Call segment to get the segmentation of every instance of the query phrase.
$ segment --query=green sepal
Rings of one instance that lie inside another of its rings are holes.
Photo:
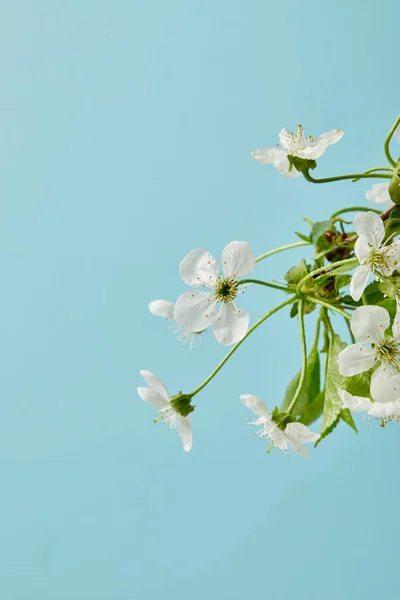
[[[289,172],[293,166],[297,171],[302,172],[306,172],[311,169],[313,170],[316,168],[317,164],[316,160],[311,160],[298,157],[292,155],[288,155],[288,159],[290,164]]]
[[[195,407],[191,405],[191,401],[192,397],[181,393],[180,393],[170,399],[170,402],[176,412],[177,412],[184,417],[188,416],[192,412],[195,410]]]
[[[310,238],[304,234],[303,234],[299,232],[295,231],[295,233],[302,241],[311,242]]]

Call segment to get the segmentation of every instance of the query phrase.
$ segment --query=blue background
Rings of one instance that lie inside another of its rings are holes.
[[[341,206],[365,203],[367,183],[320,186],[285,179],[271,167],[262,167],[250,158],[250,150],[274,144],[281,126],[294,130],[300,121],[314,136],[338,126],[345,130],[343,141],[328,150],[318,168],[319,177],[385,165],[382,143],[399,110],[398,66],[395,62],[398,34],[395,0],[324,3],[317,1],[156,0],[152,2],[75,0],[2,1],[0,8],[1,118],[0,155],[1,398],[0,405],[1,534],[0,579],[1,600],[238,599],[252,597],[320,599],[396,597],[398,588],[399,425],[361,427],[358,437],[343,423],[306,461],[296,455],[265,454],[266,447],[243,425],[251,415],[238,399],[241,392],[262,395],[271,408],[281,401],[288,380],[300,366],[297,323],[280,313],[256,332],[196,400],[193,451],[188,455],[164,425],[153,425],[154,411],[138,398],[139,369],[152,369],[173,392],[195,388],[226,353],[209,335],[192,354],[175,342],[164,321],[148,314],[147,303],[158,296],[174,300],[184,289],[176,266],[190,249],[203,246],[217,257],[231,240],[248,240],[255,254],[296,240],[293,230],[308,231],[301,216],[322,219]],[[280,292],[251,289],[241,301],[254,320],[281,300]],[[278,278],[303,255],[295,250],[258,265],[259,278]]]

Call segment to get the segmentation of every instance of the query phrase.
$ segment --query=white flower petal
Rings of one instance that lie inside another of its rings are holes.
[[[194,249],[181,261],[179,268],[179,273],[182,280],[190,286],[205,286],[211,288],[215,286],[218,274],[218,263],[209,252],[203,249]]]
[[[143,400],[150,405],[161,409],[165,409],[170,407],[170,403],[167,401],[159,394],[151,388],[141,387],[137,388],[138,393],[142,400]]]
[[[358,260],[361,265],[368,259],[371,253],[371,247],[363,236],[357,238],[354,248],[354,252]]]
[[[301,173],[294,168],[289,171],[290,167],[290,163],[285,152],[276,148],[271,147],[264,149],[258,149],[252,152],[251,151],[251,156],[256,160],[262,164],[271,164],[286,177],[291,178],[296,178],[301,176]]]
[[[375,248],[380,247],[385,235],[384,225],[382,220],[375,212],[363,212],[357,214],[354,219],[354,227],[356,232],[359,236],[363,236],[370,245]]]
[[[370,415],[379,419],[381,418],[386,419],[391,419],[393,418],[397,420],[400,416],[400,401],[396,401],[386,402],[376,402],[372,404],[370,409],[368,412]]]
[[[155,315],[165,318],[169,320],[174,320],[174,303],[161,299],[150,302],[148,307],[150,312]]]
[[[381,403],[389,402],[397,400],[400,398],[400,376],[394,367],[383,364],[382,363],[379,368],[374,372],[371,378],[371,394],[374,400]]]
[[[332,130],[328,132],[323,134],[311,144],[302,149],[292,153],[296,156],[307,159],[312,160],[316,160],[321,157],[329,146],[339,141],[344,135],[344,131],[340,129]]]
[[[186,292],[180,296],[175,304],[174,317],[179,326],[194,333],[203,331],[210,325],[215,315],[215,310],[216,302],[213,298],[212,293],[196,290],[192,290]]]
[[[372,186],[366,193],[365,195],[368,200],[376,204],[391,204],[392,202],[389,193],[389,183],[377,183]]]
[[[224,248],[222,255],[222,267],[226,277],[231,277],[238,280],[252,273],[255,267],[255,259],[253,255],[249,244],[246,242],[233,241]]]
[[[306,448],[294,437],[288,434],[285,434],[285,438],[290,447],[297,452],[302,455],[305,459],[309,460],[309,454]]]
[[[396,303],[396,312],[394,320],[392,329],[393,333],[393,336],[396,341],[400,342],[400,308],[398,303]]]
[[[397,241],[385,247],[382,251],[382,255],[385,260],[380,269],[383,275],[388,276],[392,275],[394,271],[399,269],[400,261],[400,242],[398,239]]]
[[[338,392],[342,400],[344,406],[349,409],[353,412],[361,412],[369,410],[372,405],[371,399],[364,397],[358,396],[354,396],[345,390],[340,389]]]
[[[364,265],[357,268],[354,273],[351,280],[350,285],[350,294],[354,301],[359,301],[367,285],[371,273],[371,269],[368,265]]]
[[[152,372],[145,370],[141,370],[140,373],[145,380],[149,387],[161,396],[164,400],[169,401],[169,396],[166,388],[162,381],[156,376]]]
[[[183,448],[185,452],[189,452],[192,448],[192,431],[191,424],[189,416],[185,417],[179,415],[178,417],[179,429],[179,433],[183,443]]]
[[[283,431],[278,428],[277,426],[272,423],[272,427],[270,429],[268,433],[270,439],[273,443],[275,447],[279,448],[280,450],[285,451],[288,449],[286,436],[285,436]]]
[[[390,316],[388,312],[385,308],[378,306],[368,306],[370,305],[358,307],[353,313],[351,321],[351,329],[357,341],[357,342],[372,343],[378,343],[383,341],[385,331],[390,327]]]
[[[300,442],[304,443],[313,442],[317,441],[320,437],[320,433],[315,433],[311,431],[303,424],[299,422],[292,422],[287,425],[285,429],[285,434],[289,434],[293,438],[294,438]]]
[[[295,137],[293,133],[289,132],[287,128],[282,128],[279,134],[279,138],[280,144],[289,154],[292,149],[295,141]],[[304,134],[302,134],[302,140],[304,143]]]
[[[245,394],[247,395],[241,395],[240,398],[243,404],[258,416],[261,416],[265,418],[270,420],[270,417],[267,406],[263,400],[257,396],[253,395]]]
[[[347,347],[339,353],[337,361],[340,373],[345,376],[352,376],[369,370],[375,362],[375,351],[364,346],[360,342]]]
[[[230,345],[239,342],[246,334],[248,330],[249,320],[249,314],[244,311],[237,311],[234,306],[230,304],[224,304],[220,312],[219,316],[212,321],[212,330],[215,338],[221,345]]]

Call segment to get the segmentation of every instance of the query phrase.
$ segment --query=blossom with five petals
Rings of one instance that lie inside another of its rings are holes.
[[[158,299],[149,303],[148,309],[153,315],[165,318],[173,323],[175,323],[176,327],[173,331],[176,336],[176,340],[182,343],[182,345],[188,344],[190,350],[192,350],[193,346],[202,332],[192,332],[177,325],[174,316],[174,311],[175,303],[162,299]]]
[[[291,156],[308,160],[317,160],[322,156],[329,146],[339,141],[345,133],[340,129],[332,130],[323,134],[318,138],[315,139],[311,136],[305,137],[303,129],[299,124],[297,134],[293,134],[285,128],[282,129],[279,135],[280,144],[276,147],[270,147],[263,149],[257,149],[251,152],[251,156],[257,161],[262,164],[271,164],[285,176],[291,178],[299,177],[301,174],[290,162],[288,157]]]
[[[393,421],[400,421],[400,400],[385,402],[371,401],[371,399],[366,397],[355,396],[344,390],[338,390],[344,406],[353,412],[363,412],[368,415],[368,423],[372,417],[384,422]],[[385,385],[400,386],[400,376],[394,376],[386,381]]]
[[[282,452],[286,452],[289,447],[308,459],[310,455],[302,443],[315,442],[320,438],[320,434],[315,433],[311,431],[303,424],[299,422],[292,422],[287,424],[283,430],[278,427],[270,414],[264,401],[255,395],[242,395],[240,397],[243,404],[255,413],[258,418],[248,424],[262,427],[256,434],[260,439],[267,438],[273,446],[279,448]]]
[[[159,409],[158,412],[159,416],[156,420],[162,419],[167,424],[169,429],[175,430],[178,436],[182,439],[183,447],[186,452],[190,451],[192,447],[192,430],[189,416],[182,416],[174,407],[169,396],[166,388],[162,381],[151,372],[143,369],[140,373],[145,380],[149,387],[141,387],[137,388],[139,396],[147,403]]]
[[[255,267],[255,259],[247,242],[234,241],[225,247],[222,254],[222,266],[223,274],[219,273],[218,264],[209,252],[202,249],[192,250],[183,260],[180,265],[179,272],[183,281],[191,286],[206,288],[211,288],[210,292],[195,290],[187,291],[180,296],[175,304],[174,317],[180,328],[194,332],[199,332],[211,325],[214,337],[220,344],[229,345],[239,342],[248,331],[249,317],[247,312],[238,309],[234,302],[240,290],[238,280],[252,273]]]
[[[354,227],[358,237],[354,249],[355,253],[360,265],[356,270],[350,282],[350,292],[353,299],[357,301],[361,298],[370,276],[372,272],[385,276],[389,276],[400,266],[400,240],[388,245],[383,244],[385,233],[384,225],[381,218],[375,213],[371,212],[357,213],[354,219]]]
[[[339,371],[342,375],[350,377],[369,370],[374,366],[378,366],[371,377],[371,395],[377,402],[384,403],[400,400],[400,374],[400,314],[398,310],[392,328],[392,336],[386,336],[385,332],[390,327],[390,316],[387,310],[379,306],[360,306],[353,312],[351,323],[351,330],[356,340],[354,344],[348,346],[340,352],[337,359]],[[385,383],[390,380],[394,385]],[[399,379],[392,380],[393,375]],[[370,343],[374,347],[367,347]]]

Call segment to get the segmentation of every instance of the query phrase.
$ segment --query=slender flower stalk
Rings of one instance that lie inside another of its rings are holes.
[[[320,184],[339,181],[345,180],[349,180],[357,181],[364,178],[375,178],[392,179],[392,175],[388,175],[379,173],[369,173],[367,172],[359,174],[353,174],[317,179],[313,178],[307,170],[306,170],[302,172],[305,179],[311,183]]]
[[[390,153],[389,146],[392,138],[398,127],[400,123],[400,114],[397,118],[388,134],[388,135],[384,143],[384,150],[386,157],[391,165],[395,168],[396,164]]]
[[[287,410],[288,415],[289,413],[290,415],[301,393],[305,379],[307,370],[307,355],[306,338],[304,324],[304,300],[300,298],[298,309],[298,316],[300,333],[300,337],[302,352],[302,364],[301,373],[298,385],[296,391],[290,404]]]
[[[244,341],[246,339],[265,321],[274,314],[282,309],[287,306],[294,303],[298,297],[292,295],[290,298],[275,307],[266,313],[257,321],[249,329],[247,333],[244,338],[237,343],[227,354],[224,358],[208,377],[204,380],[202,384],[197,387],[189,396],[193,398],[196,395],[213,379],[222,368],[229,359],[236,351]]]
[[[265,253],[256,258],[255,261],[257,263],[263,260],[268,257],[278,253],[289,249],[301,247],[302,246],[311,245],[311,242],[303,241],[299,241],[301,242],[297,242],[280,247],[276,248]]]

